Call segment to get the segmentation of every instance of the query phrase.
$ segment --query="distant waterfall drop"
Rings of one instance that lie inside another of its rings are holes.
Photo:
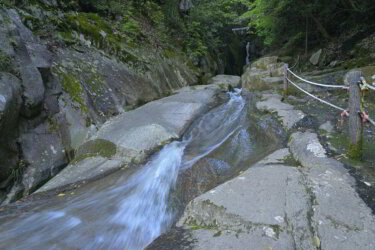
[[[246,47],[246,64],[247,66],[250,62],[250,58],[251,60],[250,55],[251,57],[250,52],[250,46],[251,48],[250,42],[247,42]]]

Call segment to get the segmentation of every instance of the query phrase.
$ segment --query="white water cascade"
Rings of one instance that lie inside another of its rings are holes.
[[[146,164],[129,177],[125,175],[114,180],[110,186],[106,186],[99,190],[83,192],[75,197],[64,202],[39,207],[3,223],[0,229],[0,248],[25,249],[143,249],[162,233],[168,229],[173,221],[174,214],[168,209],[168,201],[169,193],[175,186],[179,173],[213,151],[229,138],[233,133],[239,129],[238,120],[245,106],[245,102],[240,95],[240,89],[230,95],[229,101],[212,110],[198,120],[186,134],[181,141],[176,141],[167,145]]]

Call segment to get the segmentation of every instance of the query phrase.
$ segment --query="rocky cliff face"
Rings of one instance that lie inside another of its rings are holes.
[[[180,49],[165,44],[161,45],[159,41],[143,39],[142,45],[129,38],[127,30],[121,32],[117,27],[124,20],[108,20],[93,14],[74,12],[72,7],[62,1],[51,1],[43,0],[25,4],[19,8],[0,3],[0,183],[0,201],[10,202],[23,195],[31,193],[65,167],[73,157],[75,150],[107,120],[112,117],[150,101],[170,94],[172,90],[197,83],[197,72],[181,59]],[[149,33],[152,29],[147,23]]]

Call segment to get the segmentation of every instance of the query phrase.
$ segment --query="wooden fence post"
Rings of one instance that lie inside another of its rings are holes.
[[[284,85],[283,90],[285,98],[288,94],[288,79],[287,81],[288,74],[288,64],[284,64]]]
[[[361,76],[363,76],[363,72],[359,71],[353,71],[348,73],[346,77],[349,84],[349,136],[350,142],[349,140],[348,156],[353,159],[361,159],[362,155],[363,141],[363,125],[361,121],[360,112],[362,112],[361,96],[361,92],[359,84],[361,81]]]

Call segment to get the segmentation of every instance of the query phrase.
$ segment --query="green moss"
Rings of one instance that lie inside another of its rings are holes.
[[[101,32],[104,31],[108,36],[112,36],[112,30],[109,24],[101,18],[97,14],[89,13],[81,13],[77,14],[71,14],[66,16],[66,20],[68,21],[68,25],[74,29],[80,32],[89,37],[96,43],[97,47],[102,47],[103,39]],[[65,29],[64,32],[68,32]]]
[[[0,50],[0,71],[7,72],[11,73],[13,70],[12,66],[12,62],[14,59],[10,56],[6,54]]]
[[[100,156],[105,158],[109,158],[115,155],[117,150],[117,148],[115,144],[107,140],[101,139],[96,139],[87,142],[80,147],[77,151],[76,157],[74,158],[73,163],[76,163],[90,157]]]
[[[283,159],[283,163],[286,165],[291,166],[296,166],[294,167],[301,166],[301,163],[298,161],[290,154],[291,155],[289,155]]]
[[[121,31],[135,34],[139,34],[140,32],[140,27],[138,23],[133,19],[131,19],[129,18],[128,20],[124,22],[121,26]]]
[[[372,57],[367,54],[367,55],[362,57],[349,60],[344,62],[343,64],[343,68],[346,69],[352,69],[360,67],[367,66],[375,63]]]
[[[60,127],[59,123],[53,118],[49,118],[47,119],[48,125],[48,127],[49,131],[54,132],[58,131]]]
[[[346,153],[347,155],[350,159],[344,159],[342,160],[349,161],[354,161],[349,163],[360,163],[361,160],[374,160],[374,155],[373,153],[375,149],[375,142],[370,138],[367,139],[360,142],[356,145],[351,144],[348,138],[348,134],[346,133],[336,133],[331,136],[333,137],[329,139],[329,141],[333,147],[337,149],[340,153]]]
[[[106,84],[102,77],[99,73],[93,73],[88,77],[87,82],[89,87],[95,94],[100,95],[104,93],[104,89],[106,85]]]
[[[217,237],[221,236],[222,232],[221,231],[217,231],[213,236],[213,237]]]
[[[65,44],[69,45],[77,43],[76,42],[76,41],[73,36],[71,32],[69,31],[65,31],[67,32],[58,32],[57,34],[60,39],[65,42]]]
[[[191,217],[189,221],[187,224],[190,228],[190,230],[216,230],[218,229],[217,226],[209,225],[201,225],[197,223],[195,219],[191,219]]]
[[[347,155],[352,159],[357,160],[361,160],[363,155],[363,144],[362,140],[357,144],[355,144],[349,143]]]
[[[83,87],[81,85],[79,80],[75,75],[66,73],[67,72],[60,70],[56,67],[53,71],[57,74],[59,75],[60,79],[61,86],[65,92],[69,95],[72,100],[78,104],[81,111],[85,113],[89,112],[88,111],[88,107],[86,103],[85,102],[85,95]]]
[[[11,170],[11,178],[15,181],[13,182],[18,182],[20,181],[27,166],[27,162],[23,160],[20,160],[16,166]]]

